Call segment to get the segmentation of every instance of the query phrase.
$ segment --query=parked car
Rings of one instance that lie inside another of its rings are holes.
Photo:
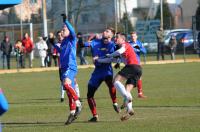
[[[192,32],[192,30],[190,29],[175,29],[171,30],[166,30],[164,31],[165,37],[164,44],[167,45],[168,45],[171,37],[174,36],[175,36],[180,33]]]
[[[194,42],[198,40],[196,39],[195,41],[194,36],[194,35],[192,31],[187,32],[179,33],[176,35],[177,43],[177,52],[181,52],[183,53],[185,47],[186,54],[187,53],[196,53],[196,51],[194,47]],[[197,35],[196,33],[195,35]]]

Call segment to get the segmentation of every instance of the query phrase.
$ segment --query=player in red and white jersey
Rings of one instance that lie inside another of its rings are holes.
[[[126,42],[126,35],[122,33],[118,33],[117,37],[116,38],[116,44],[120,47],[118,50],[111,54],[110,54],[106,56],[112,58],[118,56],[122,56],[123,60],[124,60],[125,66],[118,72],[114,78],[114,85],[123,98],[124,98],[127,109],[127,113],[121,117],[121,120],[127,120],[130,116],[134,114],[134,112],[132,106],[132,100],[131,89],[132,91],[133,87],[128,88],[130,87],[125,88],[124,84],[122,82],[125,80],[131,80],[131,82],[127,81],[125,85],[129,84],[129,83],[134,85],[134,87],[138,86],[136,84],[142,74],[142,70],[138,60],[136,54],[130,44]]]

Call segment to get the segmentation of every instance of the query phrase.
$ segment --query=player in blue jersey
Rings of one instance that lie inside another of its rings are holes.
[[[137,40],[137,36],[138,37],[136,32],[132,32],[130,33],[131,37],[131,41],[129,42],[134,49],[135,52],[137,56],[137,58],[140,64],[140,55],[141,53],[145,55],[147,52],[145,48],[139,40]],[[143,95],[142,86],[142,80],[141,78],[137,81],[138,97],[139,98],[144,98],[147,97]],[[133,87],[131,79],[128,79],[127,82],[127,87]]]
[[[76,34],[71,24],[66,20],[66,17],[63,13],[63,20],[64,24],[62,30],[62,35],[64,38],[61,43],[60,47],[59,47],[55,45],[54,46],[60,54],[60,60],[61,76],[62,82],[68,96],[69,101],[70,113],[67,120],[65,124],[67,125],[72,123],[77,117],[80,114],[82,106],[78,97],[75,90],[75,82],[74,82],[78,69],[77,71],[76,52]]]
[[[112,82],[113,80],[113,70],[111,64],[112,63],[104,64],[93,61],[95,66],[95,68],[88,83],[88,87],[87,98],[89,106],[93,116],[89,121],[92,122],[97,122],[98,120],[98,115],[96,109],[96,103],[94,97],[94,95],[96,91],[103,81],[105,82],[109,89],[109,92],[112,99],[114,109],[118,114],[120,111],[120,110],[117,103],[116,96],[116,90]],[[94,39],[91,41],[85,43],[84,46],[90,46],[91,48],[91,49],[93,60],[97,57],[101,58],[106,56],[106,54],[110,54],[114,52],[115,50],[115,45],[113,41],[112,40],[114,33],[114,29],[112,28],[107,28],[103,33],[102,38],[100,39]]]

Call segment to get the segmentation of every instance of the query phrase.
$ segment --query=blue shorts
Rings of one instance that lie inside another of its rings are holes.
[[[106,74],[95,72],[93,72],[89,81],[88,85],[90,85],[96,88],[97,88],[101,85],[102,81],[104,81],[109,77],[111,77],[112,79],[113,75],[114,74],[109,73],[111,74],[108,73]]]
[[[67,78],[69,78],[70,79],[72,83],[71,84],[72,87],[75,88],[75,81],[74,81],[77,74],[77,71],[73,70],[65,70],[61,69],[61,77],[62,81]]]

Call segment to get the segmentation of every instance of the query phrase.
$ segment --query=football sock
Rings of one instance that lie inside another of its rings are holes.
[[[118,91],[121,95],[122,96],[125,98],[128,98],[127,92],[123,84],[119,81],[115,81],[114,84],[114,85]]]
[[[106,83],[109,88],[109,93],[113,103],[116,103],[117,102],[116,97],[116,89],[113,84],[111,79],[110,81],[106,81]]]
[[[78,100],[78,97],[75,91],[70,84],[67,83],[64,85],[66,90],[69,94],[71,94],[72,97],[74,101]]]
[[[97,115],[96,107],[96,103],[94,99],[95,98],[88,98],[87,101],[88,99],[88,103],[91,111],[94,117],[95,116]]]
[[[137,84],[138,94],[143,94],[142,91],[142,80],[138,80]]]
[[[73,100],[72,96],[68,91],[67,94],[69,102],[70,111],[76,110],[76,105],[74,101]]]
[[[132,101],[130,102],[128,102],[127,106],[127,110],[128,112],[132,111],[133,107],[132,109]],[[127,92],[129,99],[133,100],[132,99],[132,96],[130,92]]]

